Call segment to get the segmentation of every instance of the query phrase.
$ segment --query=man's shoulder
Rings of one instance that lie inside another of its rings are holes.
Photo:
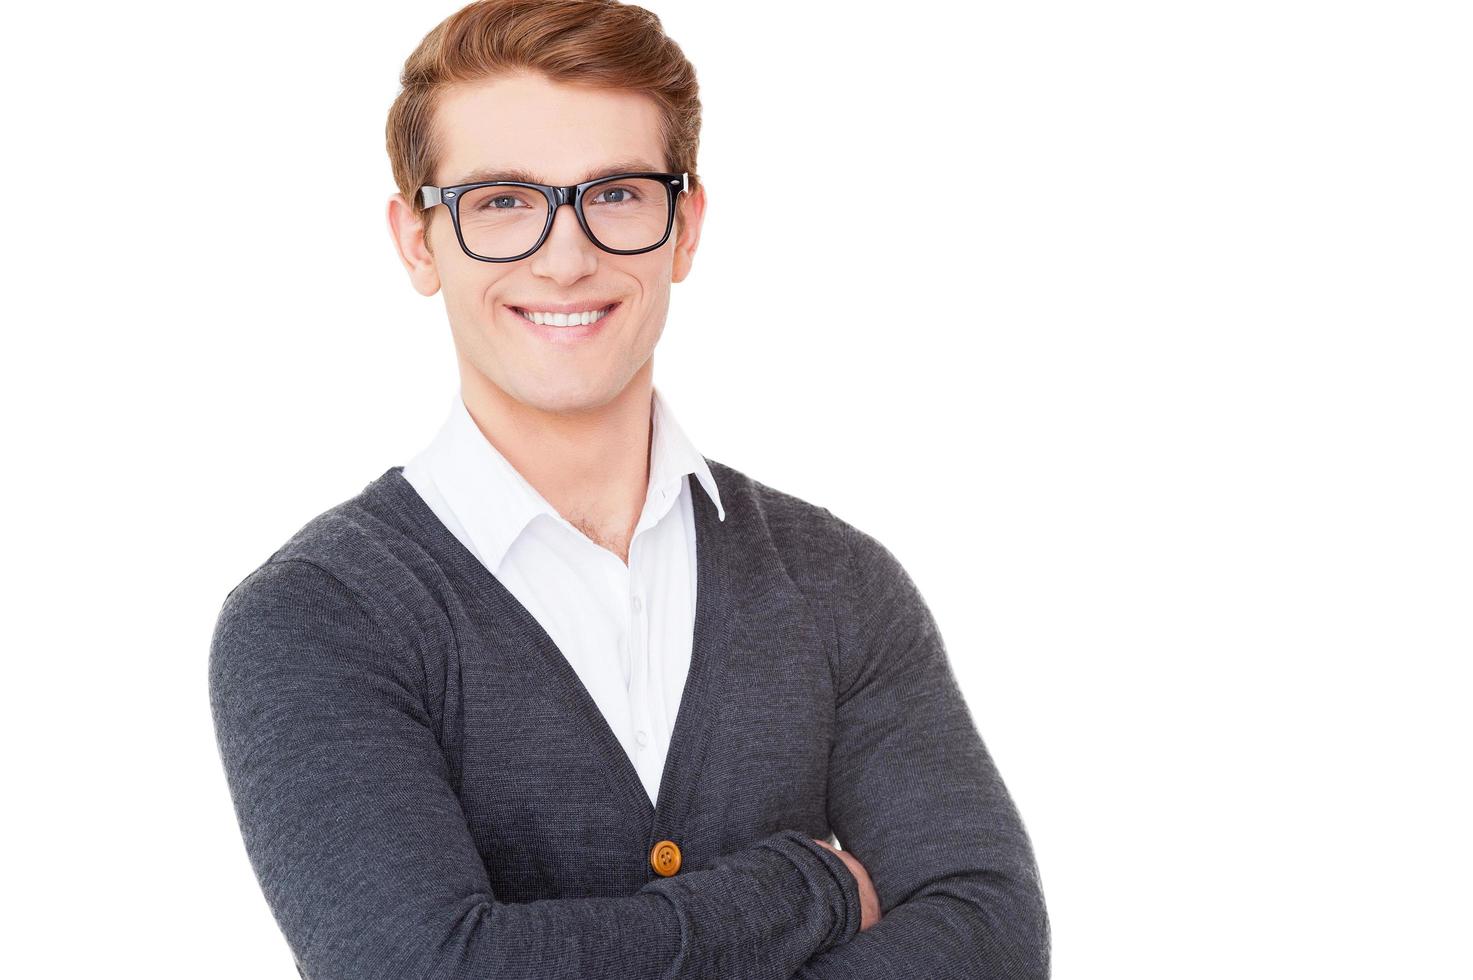
[[[878,540],[829,508],[767,484],[732,467],[708,458],[708,462],[720,490],[723,505],[729,516],[737,519],[736,527],[751,528],[768,540],[796,583],[807,592],[812,587],[831,585],[843,578],[857,560],[867,564],[875,554],[890,554]]]
[[[404,525],[391,507],[386,482],[395,475],[392,469],[366,484],[360,491],[321,510],[304,523],[232,588],[231,595],[244,584],[270,578],[287,578],[282,566],[313,566],[317,576],[333,580],[363,605],[382,607],[399,602],[416,591],[405,587],[407,581],[417,577],[416,568],[426,564],[416,559],[423,551],[406,533]]]
[[[380,483],[385,477],[379,477],[352,496],[331,505],[313,516],[287,538],[266,561],[298,560],[318,565],[335,574],[340,572],[352,578],[359,571],[380,562],[391,550],[390,540],[400,533],[387,522],[374,502],[381,493]]]

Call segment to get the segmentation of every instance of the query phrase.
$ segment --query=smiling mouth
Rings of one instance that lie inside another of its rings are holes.
[[[559,327],[574,327],[594,324],[609,314],[619,305],[617,301],[587,315],[576,315],[556,313],[535,313],[519,307],[512,306],[511,309],[526,320],[541,325]]]

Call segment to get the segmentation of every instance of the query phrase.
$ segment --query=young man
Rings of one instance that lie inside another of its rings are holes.
[[[251,863],[305,978],[882,978],[1046,977],[1049,927],[1029,839],[958,690],[935,623],[910,578],[885,546],[824,509],[775,490],[696,452],[653,384],[653,352],[665,325],[671,285],[690,273],[706,200],[693,172],[700,113],[693,71],[650,12],[612,2],[491,2],[470,5],[431,32],[407,64],[388,130],[398,192],[388,206],[393,239],[415,289],[444,296],[461,377],[445,427],[422,453],[312,520],[229,593],[212,640],[209,690],[223,760]]]

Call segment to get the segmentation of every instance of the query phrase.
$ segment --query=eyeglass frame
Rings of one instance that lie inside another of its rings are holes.
[[[440,187],[425,185],[418,189],[423,210],[443,204],[450,212],[454,229],[462,251],[471,258],[486,262],[509,262],[518,261],[535,253],[545,242],[555,221],[559,208],[565,204],[572,206],[578,222],[587,237],[595,246],[608,253],[619,255],[642,254],[660,248],[669,238],[677,211],[677,198],[680,193],[689,189],[688,173],[646,172],[629,172],[601,177],[573,185],[560,186],[518,181],[486,181]],[[548,203],[547,221],[536,243],[521,255],[505,258],[493,258],[476,254],[467,247],[461,231],[458,207],[466,192],[488,186],[510,186],[541,190]],[[649,247],[627,250],[612,249],[598,241],[589,228],[583,210],[584,193],[594,186],[630,178],[659,178],[667,191],[667,226],[659,241]]]

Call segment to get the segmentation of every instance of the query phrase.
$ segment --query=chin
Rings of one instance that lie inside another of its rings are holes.
[[[573,377],[563,377],[540,384],[534,383],[519,386],[515,389],[519,394],[518,400],[530,407],[548,413],[575,413],[598,408],[610,401],[616,392],[609,392],[605,383],[607,379],[602,377],[591,379],[581,379]]]

